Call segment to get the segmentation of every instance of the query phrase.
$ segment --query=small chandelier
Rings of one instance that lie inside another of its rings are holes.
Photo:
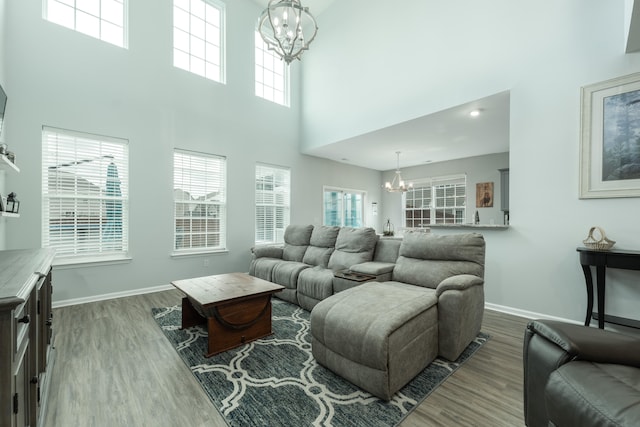
[[[259,20],[258,29],[264,42],[282,59],[289,65],[294,58],[300,60],[300,57],[314,39],[318,29],[316,21],[307,8],[302,6],[299,0],[270,0],[267,7],[262,13]]]
[[[399,159],[400,151],[397,151],[397,167],[394,178],[392,182],[386,182],[384,186],[385,190],[389,192],[405,192],[412,188],[414,184],[410,183],[407,186],[402,178],[399,163]]]

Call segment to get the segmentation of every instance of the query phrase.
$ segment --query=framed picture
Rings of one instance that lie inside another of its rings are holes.
[[[484,183],[476,183],[476,207],[493,207],[494,182],[486,182]]]
[[[582,110],[581,115],[580,167],[580,199],[593,198],[640,197],[640,72],[630,75],[621,77],[583,87],[581,91]]]

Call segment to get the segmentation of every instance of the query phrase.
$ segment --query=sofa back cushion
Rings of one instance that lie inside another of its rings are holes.
[[[304,263],[314,266],[319,266],[327,268],[330,257],[335,248],[336,241],[340,227],[334,226],[323,226],[319,227],[314,227],[310,240],[310,245],[307,249],[304,255],[303,260]]]
[[[329,259],[328,268],[335,271],[351,267],[353,265],[370,261],[372,260],[376,244],[380,239],[373,228],[363,228],[341,227],[337,237],[334,251]]]
[[[284,242],[285,240],[282,259],[284,260],[291,261],[302,262],[304,255],[309,244],[313,228],[313,225],[290,225],[285,229]]]
[[[400,245],[399,254],[393,273],[393,280],[431,288],[436,288],[440,282],[449,277],[461,274],[470,274],[484,278],[485,244],[483,236],[478,233],[473,233],[450,235],[436,235],[428,233],[412,232],[406,232]]]
[[[401,239],[391,238],[380,238],[376,245],[374,254],[373,261],[378,262],[391,263],[395,263],[397,259],[399,252],[399,248],[401,243]]]

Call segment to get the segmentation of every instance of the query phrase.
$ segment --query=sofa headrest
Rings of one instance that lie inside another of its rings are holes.
[[[299,246],[304,246],[310,244],[310,240],[313,229],[313,225],[288,225],[285,231],[284,238],[284,242],[288,244]]]
[[[484,265],[485,255],[485,242],[483,236],[478,233],[472,233],[448,235],[437,235],[430,233],[425,233],[409,231],[405,233],[399,251],[399,255],[405,257],[426,260],[469,261]]]
[[[350,267],[353,265],[358,264],[372,260],[375,247],[379,238],[373,228],[363,228],[341,227],[336,242],[335,249],[329,260],[328,267],[334,271]]]
[[[335,246],[337,237],[341,227],[335,226],[321,226],[319,227],[314,227],[310,239],[310,245],[313,246],[325,248],[334,248]]]
[[[284,238],[285,244],[283,250],[283,260],[291,261],[302,262],[304,256],[307,248],[310,242],[311,235],[313,230],[313,225],[290,225],[286,228]]]
[[[470,274],[480,278],[484,278],[485,244],[483,236],[478,233],[473,233],[453,235],[436,235],[428,233],[406,232],[401,245],[397,262],[393,272],[393,280],[431,288],[435,288],[446,278],[462,274]]]

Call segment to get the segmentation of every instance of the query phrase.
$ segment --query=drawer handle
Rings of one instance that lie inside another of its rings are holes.
[[[18,320],[19,323],[23,323],[28,324],[30,321],[30,317],[28,314],[19,319]]]

